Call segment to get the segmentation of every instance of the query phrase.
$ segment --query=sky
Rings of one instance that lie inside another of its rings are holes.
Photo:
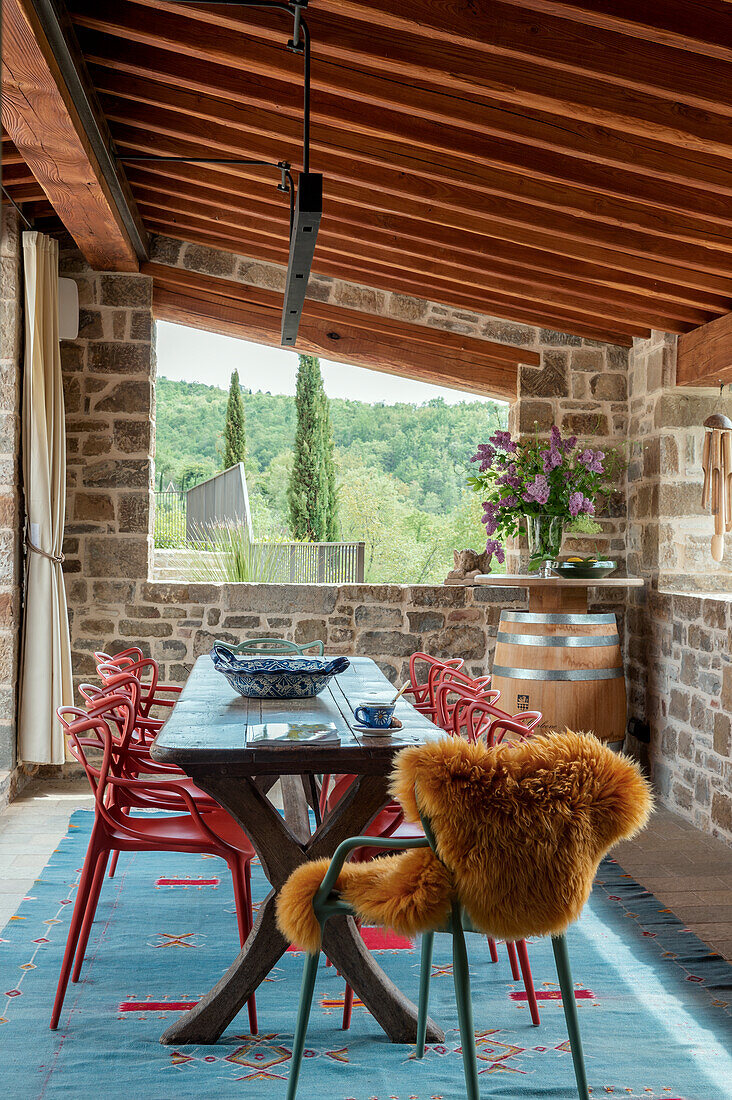
[[[238,370],[241,384],[244,388],[279,394],[294,394],[298,355],[292,351],[255,344],[235,338],[161,321],[157,323],[157,374],[176,381],[198,382],[228,389],[232,370]],[[467,401],[488,401],[483,397],[348,365],[320,359],[325,392],[332,398],[343,398],[371,403],[407,403],[420,404],[440,396],[449,404]]]

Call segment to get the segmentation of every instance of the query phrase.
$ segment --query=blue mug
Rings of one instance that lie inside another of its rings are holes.
[[[391,728],[394,710],[394,705],[374,703],[375,704],[364,704],[355,708],[354,715],[357,722],[366,727],[376,729],[387,729]]]

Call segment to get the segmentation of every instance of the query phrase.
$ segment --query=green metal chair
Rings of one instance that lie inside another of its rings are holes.
[[[468,960],[464,931],[484,934],[474,928],[465,910],[457,903],[453,903],[451,914],[446,926],[426,932],[422,937],[417,1035],[417,1058],[424,1057],[433,948],[435,931],[452,934],[453,972],[463,1059],[467,1100],[480,1100]],[[420,814],[425,832],[425,838],[406,840],[359,836],[347,839],[337,848],[313,903],[315,915],[322,928],[328,919],[337,915],[357,916],[354,909],[333,891],[348,855],[357,847],[377,847],[383,850],[400,850],[429,847],[436,853],[436,841],[429,821]],[[571,970],[565,935],[551,937],[570,1043],[579,1100],[588,1100],[589,1095]],[[295,1100],[320,954],[307,954],[305,960],[286,1100]]]
[[[232,654],[239,655],[271,655],[275,656],[290,654],[306,655],[306,651],[314,649],[317,656],[324,656],[324,644],[322,640],[315,640],[307,643],[299,644],[285,639],[272,637],[246,639],[236,645],[222,642],[218,645],[229,650]]]

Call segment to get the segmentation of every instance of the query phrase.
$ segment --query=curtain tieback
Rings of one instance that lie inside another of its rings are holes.
[[[63,553],[57,556],[47,552],[34,544],[31,540],[29,536],[26,536],[26,544],[30,550],[49,560],[56,565],[62,565],[65,560],[65,557]]]

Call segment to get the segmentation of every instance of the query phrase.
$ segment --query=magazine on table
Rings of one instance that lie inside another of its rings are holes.
[[[274,721],[249,725],[247,732],[247,743],[252,744],[285,747],[295,744],[340,744],[340,736],[334,723],[330,722],[308,722]]]

